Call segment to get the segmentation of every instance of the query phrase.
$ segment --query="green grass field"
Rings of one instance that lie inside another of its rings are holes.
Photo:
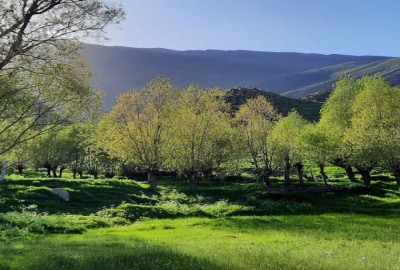
[[[0,269],[400,269],[400,195],[391,179],[383,175],[376,175],[372,188],[368,189],[341,178],[340,172],[332,169],[329,173],[338,177],[332,177],[331,186],[342,186],[347,188],[326,192],[317,192],[306,189],[311,186],[322,186],[322,183],[309,183],[303,188],[284,192],[277,178],[275,188],[270,190],[254,183],[199,183],[199,192],[191,194],[186,183],[161,179],[159,193],[152,193],[145,183],[127,180],[110,180],[32,179],[12,177],[0,185]],[[51,193],[52,187],[64,187],[71,193],[71,202],[64,202]]]

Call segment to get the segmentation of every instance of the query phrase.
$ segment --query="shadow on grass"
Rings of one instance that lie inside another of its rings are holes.
[[[165,269],[183,270],[192,269],[214,269],[219,270],[231,268],[206,259],[182,253],[174,249],[159,245],[152,244],[138,238],[130,237],[107,235],[97,236],[89,235],[72,238],[56,236],[46,239],[37,241],[31,244],[25,246],[2,248],[0,258],[2,258],[0,265],[1,269],[41,269],[39,270],[70,269],[94,270],[105,269],[109,270],[116,269],[120,270],[129,269],[150,269],[148,270]]]
[[[127,180],[75,180],[47,179],[37,180],[14,180],[1,183],[0,190],[2,197],[0,200],[0,211],[4,212],[16,210],[20,207],[28,206],[33,204],[37,205],[39,211],[51,214],[78,214],[87,215],[97,212],[101,208],[119,204],[123,201],[138,200],[142,194],[149,195],[155,194],[150,189],[144,188],[135,182]],[[50,191],[54,188],[64,188],[68,190],[72,199],[68,202],[63,201]],[[142,203],[152,203],[143,199]]]
[[[285,232],[292,234],[307,235],[311,237],[322,237],[333,240],[340,238],[350,240],[370,240],[388,242],[400,242],[400,236],[398,232],[400,229],[400,225],[395,218],[391,219],[357,215],[357,218],[353,215],[308,215],[261,217],[254,216],[240,217],[229,217],[221,219],[215,219],[204,223],[212,226],[218,230],[226,230],[230,231],[234,229],[244,232],[257,230],[264,231],[269,231],[271,230]],[[192,226],[203,225],[201,223],[192,225]]]

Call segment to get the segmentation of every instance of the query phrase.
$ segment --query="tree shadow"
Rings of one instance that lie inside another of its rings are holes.
[[[4,269],[13,269],[17,260],[17,269],[48,270],[58,269],[85,270],[99,270],[103,269],[107,270],[142,269],[166,269],[180,270],[195,269],[204,270],[213,269],[220,270],[233,268],[204,258],[180,252],[176,249],[171,248],[164,245],[157,245],[132,236],[118,236],[103,234],[100,237],[91,235],[84,238],[78,239],[55,236],[30,243],[24,243],[24,246],[2,248],[4,259],[0,265]]]

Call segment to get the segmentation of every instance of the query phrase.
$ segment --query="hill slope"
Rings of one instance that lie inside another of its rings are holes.
[[[306,96],[305,99],[314,101],[323,102],[328,98],[332,90],[331,85],[341,77],[345,75],[348,75],[355,79],[359,79],[363,76],[368,75],[379,74],[386,80],[391,83],[391,85],[396,87],[400,86],[400,58],[393,58],[385,60],[377,61],[364,65],[334,73],[331,75],[331,79],[320,84],[322,89],[326,90],[316,92]],[[307,92],[307,88],[304,88],[305,92]],[[296,93],[300,93],[299,91]]]
[[[300,114],[310,121],[319,121],[319,114],[322,104],[322,103],[306,100],[302,100],[285,97],[275,93],[268,91],[261,90],[256,88],[248,88],[240,87],[238,88],[234,88],[226,91],[225,98],[227,102],[231,103],[234,109],[238,109],[241,105],[245,103],[247,99],[256,97],[262,95],[266,97],[272,104],[277,110],[277,111],[283,115],[287,115],[293,108]]]
[[[386,57],[370,56],[325,55],[317,54],[289,53],[258,52],[252,51],[220,51],[216,50],[196,51],[178,51],[163,49],[148,49],[117,47],[110,47],[95,45],[87,45],[83,52],[86,57],[90,67],[95,71],[96,76],[93,83],[105,91],[105,109],[109,110],[114,103],[115,97],[120,93],[133,88],[140,89],[149,81],[157,75],[165,75],[171,78],[178,87],[183,87],[194,82],[207,87],[218,86],[223,89],[227,89],[239,86],[246,86],[253,88],[268,89],[276,93],[283,94],[293,97],[302,97],[331,85],[333,79],[332,75],[345,70],[351,70],[371,63],[391,59]]]

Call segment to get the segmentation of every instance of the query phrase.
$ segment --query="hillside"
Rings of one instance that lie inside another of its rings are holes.
[[[83,52],[90,66],[96,75],[92,83],[105,91],[105,110],[109,110],[115,101],[115,97],[120,93],[133,88],[140,89],[149,81],[157,75],[165,75],[171,78],[178,87],[184,87],[193,82],[208,87],[219,86],[222,90],[240,86],[252,88],[267,89],[276,93],[286,95],[290,97],[302,97],[325,88],[330,88],[333,81],[337,78],[336,74],[346,70],[352,70],[370,64],[391,59],[386,57],[372,56],[328,55],[315,54],[272,52],[240,51],[220,51],[216,50],[196,51],[178,51],[163,49],[150,49],[119,47],[110,47],[95,45],[87,45]]]
[[[261,90],[256,88],[248,88],[240,87],[238,88],[233,88],[227,91],[225,97],[227,102],[231,103],[234,109],[238,109],[241,105],[245,103],[247,99],[256,97],[260,95],[265,96],[282,115],[287,115],[293,108],[297,111],[307,119],[310,121],[319,121],[319,112],[323,103],[306,100],[302,100],[285,97],[275,93],[268,91]]]
[[[400,86],[400,58],[393,58],[390,59],[379,61],[374,62],[354,68],[345,70],[332,74],[331,79],[321,84],[321,89],[325,89],[308,95],[303,99],[307,100],[320,102],[324,102],[329,96],[332,90],[331,87],[332,84],[343,76],[348,75],[355,79],[358,79],[366,75],[379,74],[393,86],[397,87]]]

